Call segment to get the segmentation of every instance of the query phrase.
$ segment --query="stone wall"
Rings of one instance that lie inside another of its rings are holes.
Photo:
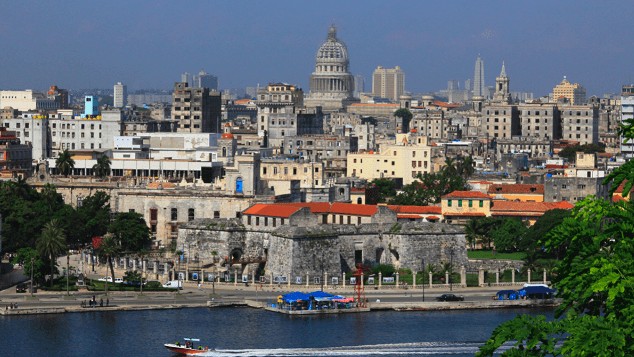
[[[464,232],[461,227],[439,223],[422,223],[414,222],[386,224],[342,225],[323,225],[303,227],[284,225],[271,232],[254,231],[244,226],[240,220],[206,219],[193,221],[179,227],[178,249],[189,250],[192,256],[197,255],[201,261],[222,265],[224,270],[228,259],[233,269],[249,274],[259,266],[264,268],[262,272],[267,278],[283,276],[295,283],[297,278],[334,277],[340,277],[342,273],[353,271],[360,256],[364,265],[388,264],[421,272],[423,259],[426,265],[432,264],[440,268],[443,264],[452,262],[455,268],[468,265]]]

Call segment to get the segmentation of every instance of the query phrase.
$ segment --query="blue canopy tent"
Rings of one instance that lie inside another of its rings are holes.
[[[518,300],[520,297],[518,291],[514,290],[501,290],[496,293],[496,299],[499,300]]]
[[[305,301],[309,300],[309,295],[305,293],[297,291],[296,292],[292,292],[284,295],[282,296],[282,300],[286,303],[291,304],[289,303],[300,301]]]
[[[529,286],[519,290],[519,294],[522,298],[535,299],[549,299],[554,298],[556,291],[547,287],[543,286]]]

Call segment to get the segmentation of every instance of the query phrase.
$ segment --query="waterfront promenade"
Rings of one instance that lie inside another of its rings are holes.
[[[278,296],[294,291],[310,292],[321,289],[321,285],[269,284],[217,283],[204,282],[199,287],[196,281],[183,282],[183,290],[177,291],[145,292],[133,291],[124,292],[112,291],[106,293],[102,291],[64,291],[48,292],[40,289],[35,293],[16,293],[14,285],[0,292],[0,315],[11,315],[53,313],[102,311],[114,311],[200,307],[245,306],[263,308],[276,301]],[[384,285],[380,288],[369,284],[365,289],[365,296],[369,310],[396,310],[400,311],[415,310],[483,309],[553,305],[557,300],[526,300],[504,301],[492,300],[495,293],[511,286],[467,287],[441,285],[432,287]],[[355,297],[354,286],[331,286],[324,286],[324,291],[349,297]],[[449,292],[465,296],[465,302],[436,302],[436,297]],[[89,271],[85,265],[84,270],[88,278],[95,279],[106,274],[105,266],[98,267],[94,273]],[[78,256],[71,256],[71,266],[80,266]],[[93,307],[85,307],[93,297],[97,304]],[[61,267],[65,266],[66,260],[64,256],[58,260]],[[512,287],[519,290],[523,285],[519,283]],[[117,270],[117,276],[123,276],[123,270]]]

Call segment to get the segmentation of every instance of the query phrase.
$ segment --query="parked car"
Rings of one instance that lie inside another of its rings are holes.
[[[115,278],[114,281],[114,283],[122,283],[124,282],[123,279],[124,278]]]
[[[436,297],[436,300],[439,301],[464,301],[464,297],[460,295],[450,294],[443,294],[440,296]]]
[[[16,293],[24,293],[28,291],[29,285],[25,283],[20,283],[16,285]]]
[[[172,288],[176,289],[177,288],[182,290],[183,289],[182,285],[182,281],[178,280],[167,281],[163,286],[165,288]]]
[[[107,276],[105,277],[99,278],[98,281],[102,281],[113,282],[113,280],[111,276]]]

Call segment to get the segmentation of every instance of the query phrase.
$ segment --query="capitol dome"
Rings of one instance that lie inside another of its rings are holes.
[[[315,59],[315,69],[310,78],[310,94],[304,103],[308,106],[320,106],[325,110],[334,110],[342,108],[346,102],[353,98],[354,82],[353,77],[349,71],[349,59],[348,50],[345,44],[337,38],[337,31],[335,27],[331,26],[328,31],[327,39],[318,49]]]
[[[316,65],[325,64],[338,64],[345,66],[346,70],[349,63],[348,52],[346,45],[336,37],[336,28],[332,26],[329,28],[327,40],[321,46],[317,52],[316,59]]]

